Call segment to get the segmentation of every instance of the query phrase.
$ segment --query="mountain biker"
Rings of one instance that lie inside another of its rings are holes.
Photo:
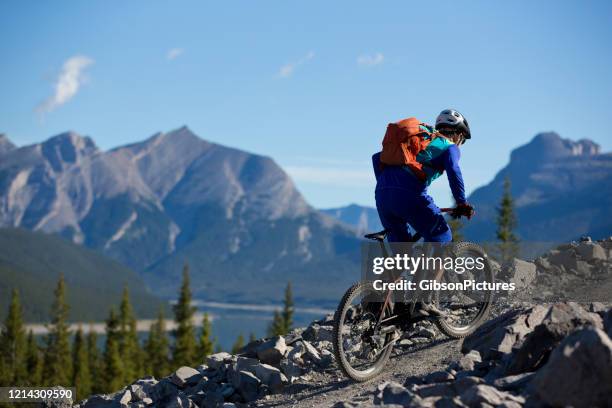
[[[471,132],[467,121],[463,115],[454,109],[445,109],[437,117],[435,127],[440,136],[435,138],[417,157],[417,161],[422,163],[426,177],[424,181],[418,178],[408,166],[386,166],[381,170],[380,153],[373,154],[372,160],[377,183],[375,193],[376,205],[381,223],[387,231],[389,242],[406,242],[410,240],[407,224],[422,235],[425,241],[443,243],[452,241],[452,233],[450,227],[427,191],[428,186],[445,171],[456,206],[452,214],[453,217],[465,216],[471,219],[475,209],[466,201],[463,178],[459,165],[460,152],[459,148],[466,140],[471,139]],[[439,315],[439,311],[432,305],[424,305],[421,306],[428,314]],[[433,133],[434,129],[427,125],[427,132]]]

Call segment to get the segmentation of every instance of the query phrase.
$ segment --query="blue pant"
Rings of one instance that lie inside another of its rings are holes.
[[[449,226],[431,197],[422,191],[414,192],[408,189],[396,188],[377,188],[375,195],[377,209],[382,225],[389,233],[388,238],[390,242],[407,242],[409,238],[407,224],[422,235],[426,242],[452,242],[452,234]]]

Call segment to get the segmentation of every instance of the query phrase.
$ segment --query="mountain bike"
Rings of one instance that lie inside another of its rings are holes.
[[[334,316],[333,346],[336,360],[344,374],[355,381],[361,382],[369,380],[379,375],[390,358],[393,346],[401,337],[402,333],[415,327],[416,323],[425,320],[433,321],[438,329],[449,338],[460,339],[474,332],[487,318],[493,298],[493,291],[487,291],[476,295],[469,291],[451,292],[442,298],[439,291],[429,292],[428,302],[433,302],[443,312],[441,316],[422,316],[416,313],[419,301],[423,301],[426,296],[424,292],[411,297],[404,292],[400,301],[391,290],[381,291],[375,289],[372,281],[361,281],[348,289],[339,304]],[[440,276],[435,277],[442,282],[458,282],[464,279],[475,278],[493,283],[494,279],[494,270],[484,250],[478,245],[467,242],[445,244],[444,253],[454,257],[481,257],[484,261],[482,270],[477,272],[478,276],[468,276],[464,273],[460,274],[452,270],[443,270]],[[368,234],[363,237],[379,243],[383,257],[394,256],[393,249],[386,240],[387,230]],[[406,270],[390,275],[392,283],[406,278]],[[409,242],[416,243],[422,238],[418,232],[411,236]],[[452,208],[443,208],[442,212],[453,212]],[[419,273],[409,275],[414,279]]]

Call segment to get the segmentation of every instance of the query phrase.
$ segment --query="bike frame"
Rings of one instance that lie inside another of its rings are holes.
[[[377,323],[377,328],[386,323],[403,315],[393,314],[393,307],[395,303],[392,298],[393,291],[387,290],[384,301]],[[416,301],[411,299],[407,314],[411,322],[416,322],[425,319],[425,317],[421,319],[414,319],[412,315],[413,315],[416,305]],[[391,248],[387,249],[386,240],[378,240],[382,253],[385,258],[392,254]],[[422,237],[421,233],[417,232],[411,235],[411,239],[406,242],[418,242]],[[381,329],[381,333],[394,331],[397,328],[393,325]],[[445,213],[449,213],[453,211],[453,208],[441,208],[440,211]],[[395,276],[394,282],[401,280],[401,276],[404,271],[401,271],[396,278]],[[390,317],[383,319],[384,314],[387,309],[389,310]]]

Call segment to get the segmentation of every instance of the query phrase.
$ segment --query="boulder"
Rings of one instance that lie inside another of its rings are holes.
[[[406,407],[414,404],[417,401],[421,398],[414,394],[400,384],[395,382],[385,382],[377,387],[377,393],[374,402],[380,405],[398,405]]]
[[[238,356],[235,365],[235,371],[248,371],[254,374],[255,374],[255,367],[261,364],[259,360],[254,358],[242,357]]]
[[[561,266],[567,271],[575,271],[577,268],[577,257],[575,252],[573,248],[566,248],[562,250],[553,250],[548,253],[548,259],[550,263],[554,265]]]
[[[515,284],[517,290],[526,288],[535,280],[537,271],[536,264],[522,260],[514,257],[511,261],[504,265],[500,277],[502,281]]]
[[[437,397],[455,397],[455,391],[451,383],[432,383],[434,384],[417,385],[412,387],[410,391],[415,392],[418,396],[422,398]]]
[[[130,389],[126,389],[120,393],[118,397],[119,398],[116,398],[119,403],[124,406],[129,404],[132,400],[132,395]]]
[[[166,399],[170,399],[178,394],[179,390],[177,386],[167,378],[164,378],[156,384],[153,387],[149,396],[155,401]]]
[[[219,369],[226,361],[231,360],[232,356],[228,353],[224,352],[220,352],[220,353],[213,354],[207,357],[207,364],[209,368],[214,369]]]
[[[315,342],[322,341],[326,341],[333,342],[333,326],[327,326],[321,325],[317,323],[311,323],[308,327],[302,334],[302,338],[308,341]]]
[[[265,364],[260,364],[255,367],[255,374],[260,381],[264,384],[274,393],[280,393],[283,389],[284,385],[287,381],[287,377],[278,369],[272,366]]]
[[[299,377],[303,374],[303,369],[291,360],[287,360],[280,363],[280,368],[282,372],[286,377],[291,384]]]
[[[258,359],[263,363],[267,364],[278,365],[285,354],[287,350],[287,347],[284,338],[281,336],[276,336],[259,345],[256,350],[256,354]]]
[[[452,365],[452,368],[458,371],[463,371],[461,370],[470,371],[474,371],[476,363],[481,363],[482,359],[480,353],[476,350],[471,350],[466,354],[461,357],[456,363]]]
[[[553,351],[547,364],[538,371],[532,382],[533,390],[537,397],[546,404],[553,406],[608,406],[612,400],[612,341],[601,329],[590,327],[576,332],[569,336]]]
[[[253,401],[258,398],[259,393],[259,389],[261,382],[255,375],[247,371],[241,371],[232,373],[231,377],[232,385],[236,389],[243,399],[247,402]]]
[[[450,372],[446,371],[436,371],[426,375],[422,380],[426,383],[436,383],[452,381],[455,378]]]
[[[320,368],[325,369],[331,366],[334,361],[334,354],[330,351],[326,349],[322,349],[320,352],[320,360],[318,364],[317,364]]]
[[[594,313],[589,312],[576,303],[559,303],[551,306],[548,312],[541,323],[530,333],[526,336],[525,340],[508,366],[507,374],[517,374],[536,370],[546,362],[551,352],[565,337],[578,328],[588,325],[592,325],[599,328],[603,327],[600,316]]]
[[[462,351],[465,355],[472,350],[478,351],[483,359],[494,359],[499,358],[504,354],[510,353],[515,346],[523,341],[524,337],[534,329],[542,321],[548,310],[547,306],[537,305],[531,308],[524,308],[514,309],[503,314],[485,323],[472,334],[465,338],[462,345]]]
[[[605,249],[601,245],[597,243],[591,242],[582,242],[576,247],[576,252],[586,261],[590,263],[596,260],[606,260],[607,258]]]
[[[305,353],[304,353],[307,358],[316,364],[321,364],[321,356],[317,349],[313,346],[308,341],[304,340],[301,343],[303,344]]]
[[[525,399],[522,397],[513,395],[509,393],[498,390],[490,385],[480,384],[481,385],[476,385],[468,389],[460,395],[460,400],[466,405],[470,407],[475,407],[504,406],[508,408],[520,408],[525,403]]]
[[[191,367],[183,366],[178,369],[171,375],[170,380],[176,385],[180,387],[184,387],[184,386],[196,383],[203,378],[199,371]]]

